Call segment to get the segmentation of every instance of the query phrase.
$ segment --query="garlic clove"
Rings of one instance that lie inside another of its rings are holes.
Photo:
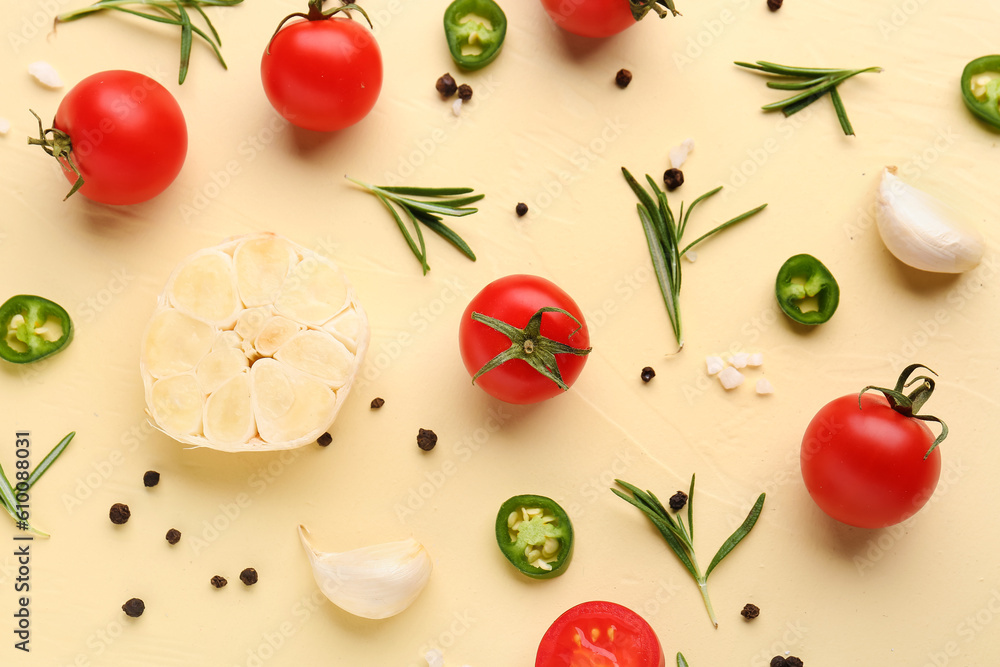
[[[413,603],[427,584],[432,570],[432,564],[429,554],[421,544],[413,539],[374,545],[340,553],[316,551],[307,538],[308,530],[300,524],[299,529],[300,538],[311,564],[316,582],[326,597],[343,610],[363,618],[376,619],[388,618],[401,612]]]
[[[947,273],[960,273],[975,267],[983,257],[985,246],[982,235],[973,227],[964,221],[956,211],[939,200],[907,184],[896,176],[894,167],[887,167],[883,173],[876,201],[876,220],[881,237],[892,254],[905,264],[924,271]]]

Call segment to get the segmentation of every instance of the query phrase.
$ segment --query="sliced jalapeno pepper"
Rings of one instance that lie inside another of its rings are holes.
[[[0,358],[13,363],[29,363],[54,354],[62,349],[71,341],[73,334],[73,326],[67,311],[56,303],[38,296],[26,295],[18,295],[7,300],[0,308]]]
[[[1000,129],[1000,55],[991,55],[978,58],[965,65],[961,79],[961,92],[966,106],[977,116],[996,129]]]
[[[788,259],[782,266],[777,275],[775,289],[777,301],[784,313],[796,322],[809,325],[821,324],[829,320],[837,309],[839,302],[839,286],[830,271],[816,258],[807,254],[799,254]],[[815,299],[818,310],[802,311],[800,302],[805,299]]]
[[[450,52],[456,64],[467,70],[475,70],[486,66],[498,56],[506,34],[507,20],[503,10],[492,0],[455,0],[446,10],[444,16],[444,29]]]
[[[497,542],[504,556],[521,572],[530,577],[542,579],[558,576],[565,570],[571,555],[573,543],[573,530],[568,515],[556,502],[547,497],[535,495],[517,495],[502,504],[497,516],[495,528]]]

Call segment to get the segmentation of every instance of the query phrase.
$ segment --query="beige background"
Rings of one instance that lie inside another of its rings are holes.
[[[566,608],[589,599],[610,599],[639,611],[655,628],[668,656],[683,650],[692,666],[759,666],[786,649],[813,667],[852,665],[987,665],[1000,653],[1000,590],[995,385],[998,369],[997,138],[961,105],[957,79],[967,60],[995,51],[1000,1],[790,2],[775,15],[759,0],[686,0],[682,18],[646,21],[615,38],[591,43],[558,32],[535,0],[506,1],[509,32],[501,58],[478,74],[457,73],[440,32],[445,0],[369,1],[387,72],[379,104],[362,124],[327,137],[291,129],[272,112],[259,86],[259,57],[276,23],[305,2],[256,2],[213,12],[229,71],[197,44],[187,84],[176,86],[178,33],[121,16],[92,17],[47,36],[51,15],[85,2],[13,0],[0,9],[0,111],[14,126],[0,141],[0,296],[36,292],[66,305],[79,328],[71,348],[38,366],[0,368],[0,462],[12,467],[15,430],[31,429],[36,461],[70,429],[78,438],[32,493],[32,517],[54,537],[32,544],[32,653],[13,650],[14,526],[0,520],[0,661],[3,665],[420,666],[427,646],[443,646],[447,665],[530,665],[543,630]],[[185,449],[147,426],[137,363],[141,333],[170,270],[187,254],[237,233],[277,231],[336,260],[353,280],[373,326],[371,351],[326,449],[310,446],[282,454],[234,455]],[[800,481],[797,458],[803,428],[822,403],[871,383],[888,384],[912,360],[940,372],[939,390],[927,410],[949,421],[942,480],[929,506],[900,528],[869,532],[837,525],[816,509]],[[64,196],[67,186],[55,163],[26,145],[33,109],[50,119],[69,86],[95,71],[125,67],[153,75],[174,93],[186,113],[191,141],[184,170],[169,191],[144,205],[113,209]],[[578,384],[566,395],[536,407],[502,406],[471,385],[457,353],[456,332],[464,304],[491,279],[519,271],[548,276],[574,295],[589,318],[594,351]],[[766,212],[706,244],[686,271],[682,303],[688,346],[676,355],[631,195],[618,170],[661,174],[670,148],[690,136],[697,142],[674,205],[721,183],[726,189],[693,218],[691,235],[765,201]],[[322,549],[341,550],[413,535],[431,550],[436,572],[416,605],[380,623],[351,617],[320,597],[294,531],[301,521]],[[909,181],[953,203],[982,229],[990,246],[980,268],[955,278],[918,273],[895,261],[881,243],[871,216],[878,173],[895,163]],[[616,476],[668,496],[698,472],[697,547],[707,561],[762,490],[769,494],[758,528],[711,577],[720,628],[712,629],[693,582],[645,519],[606,490]],[[346,183],[345,174],[380,183],[472,186],[487,195],[478,214],[453,224],[480,257],[472,264],[441,239],[427,237],[431,272],[425,277],[380,203]],[[542,583],[523,578],[509,567],[492,540],[493,515],[504,498],[526,492],[553,496],[571,513],[578,534],[574,561],[565,576]],[[820,67],[882,65],[885,73],[854,78],[840,89],[859,136],[843,137],[827,99],[789,120],[757,110],[778,95],[730,62],[756,59]],[[841,309],[827,325],[803,333],[776,312],[772,283],[780,263],[799,251],[818,255],[841,282]],[[763,351],[766,365],[730,394],[703,373],[705,354]],[[449,70],[476,90],[458,119],[434,91],[435,78]],[[47,92],[26,76],[27,64],[42,58],[56,66],[68,87]],[[413,445],[418,427],[435,429],[440,445],[427,455]],[[128,502],[134,518],[119,528],[106,519],[111,503]],[[132,595],[146,600],[145,616],[128,620],[119,608]],[[261,582],[248,590],[236,578],[243,567],[256,566]],[[759,376],[774,383],[774,396],[758,398],[751,387]],[[751,600],[763,611],[750,625],[737,614]],[[636,77],[625,91],[612,83],[620,66]],[[163,473],[158,488],[142,488],[147,468]],[[171,526],[185,535],[173,548],[162,537]],[[222,591],[208,586],[214,573],[231,579]],[[658,372],[647,386],[637,376],[646,364]],[[532,207],[522,220],[512,213],[518,200]],[[367,407],[375,395],[387,400],[380,412]]]

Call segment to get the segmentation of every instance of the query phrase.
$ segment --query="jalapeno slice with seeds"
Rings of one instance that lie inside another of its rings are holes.
[[[573,530],[568,515],[556,502],[547,497],[531,494],[514,496],[502,504],[497,516],[495,528],[496,539],[503,554],[520,572],[532,578],[543,579],[554,577],[562,574],[569,562],[573,544]]]
[[[830,271],[816,258],[808,254],[799,254],[788,259],[779,270],[776,280],[775,290],[778,303],[784,313],[793,320],[802,324],[813,325],[824,323],[832,317],[839,304],[839,286]],[[815,300],[816,310],[801,310],[806,300]]]
[[[22,364],[37,361],[60,351],[71,341],[73,334],[73,326],[67,311],[59,305],[47,299],[31,295],[17,295],[7,300],[0,308],[0,358],[9,362]]]
[[[507,20],[504,11],[492,0],[455,0],[446,10],[444,16],[444,28],[448,46],[454,61],[463,69],[474,70],[484,67],[493,61],[499,54],[506,34]]]
[[[961,79],[961,92],[966,106],[978,117],[996,129],[1000,129],[1000,55],[991,55],[978,58],[967,64],[963,71]]]

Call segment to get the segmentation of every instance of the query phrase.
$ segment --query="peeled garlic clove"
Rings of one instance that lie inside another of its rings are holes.
[[[367,349],[369,330],[367,319],[345,276],[331,260],[275,234],[260,234],[234,239],[196,253],[184,260],[170,277],[144,336],[140,361],[148,411],[157,427],[180,442],[227,451],[287,449],[307,444],[329,429],[348,393]]]
[[[414,602],[428,582],[432,569],[432,564],[429,554],[421,544],[412,538],[406,540],[375,545],[340,553],[316,551],[307,539],[308,529],[299,525],[300,538],[312,566],[315,579],[321,590],[334,604],[348,612],[364,618],[375,619],[387,618],[402,612]]]
[[[963,220],[957,212],[939,200],[907,184],[896,176],[894,167],[887,167],[883,173],[876,204],[876,220],[880,234],[886,246],[897,259],[919,270],[944,273],[960,273],[975,267],[983,257],[985,246],[982,234]]]

